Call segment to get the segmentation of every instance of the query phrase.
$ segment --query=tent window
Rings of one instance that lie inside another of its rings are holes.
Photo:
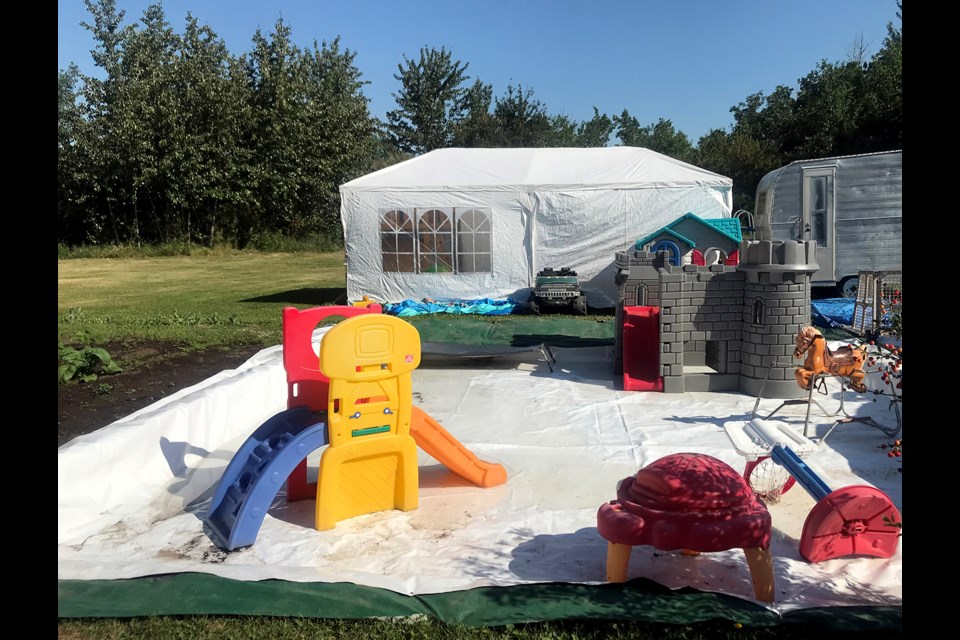
[[[491,260],[491,227],[489,217],[484,211],[473,209],[462,212],[458,212],[456,217],[457,263],[457,273],[490,272]]]
[[[453,230],[450,218],[445,212],[433,209],[420,214],[417,227],[419,258],[419,273],[453,273]]]
[[[381,214],[380,223],[382,262],[383,272],[414,272],[416,264],[414,250],[414,230],[412,217],[406,212],[399,210],[390,210]]]

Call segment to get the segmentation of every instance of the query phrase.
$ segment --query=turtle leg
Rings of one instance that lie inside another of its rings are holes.
[[[774,579],[772,555],[769,548],[765,549],[757,548],[743,548],[750,571],[756,599],[763,602],[772,602],[774,598]]]
[[[627,574],[630,555],[632,549],[632,545],[609,542],[607,553],[607,578],[608,582],[625,582],[627,579]]]

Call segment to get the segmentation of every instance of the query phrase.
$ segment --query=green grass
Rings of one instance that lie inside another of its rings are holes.
[[[481,628],[445,624],[429,619],[353,620],[295,618],[193,616],[185,617],[164,616],[148,618],[77,620],[61,620],[58,625],[59,638],[73,640],[151,639],[162,640],[180,638],[194,640],[283,640],[287,639],[378,640],[628,640],[698,640],[707,638],[737,640],[804,640],[814,637],[823,640],[830,638],[897,638],[900,634],[855,632],[831,633],[813,625],[791,624],[772,627],[746,628],[727,620],[715,620],[689,625],[673,625],[665,623],[579,620],[563,622],[533,623]]]
[[[328,253],[277,253],[233,252],[207,255],[120,259],[99,258],[58,260],[58,338],[67,343],[103,344],[107,342],[145,339],[178,341],[196,348],[242,344],[265,345],[279,344],[281,335],[281,309],[287,305],[302,308],[332,303],[344,293],[345,281],[343,252]]]

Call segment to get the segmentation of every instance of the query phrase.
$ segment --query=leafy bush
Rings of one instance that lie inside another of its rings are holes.
[[[58,384],[67,384],[75,381],[84,382],[95,381],[99,375],[117,373],[121,371],[120,367],[114,362],[111,356],[105,349],[88,346],[77,348],[58,342]]]
[[[58,243],[58,259],[97,258],[139,258],[185,256],[218,255],[235,253],[239,251],[230,244],[219,244],[212,247],[179,241],[165,243],[136,245],[132,244],[119,244],[68,246]]]
[[[343,248],[342,239],[316,234],[311,234],[300,237],[294,237],[275,232],[260,232],[254,234],[245,248],[251,250],[266,253],[294,253],[317,252],[323,253],[336,251]]]

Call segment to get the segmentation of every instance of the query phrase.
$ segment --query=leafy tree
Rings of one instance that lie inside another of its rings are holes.
[[[250,117],[251,185],[254,191],[257,212],[252,229],[239,229],[241,245],[256,233],[289,228],[296,223],[298,186],[303,179],[300,152],[306,136],[298,112],[300,105],[299,51],[291,40],[291,28],[280,18],[268,38],[259,28],[253,35],[253,48],[246,57],[248,81],[251,91]]]
[[[735,121],[734,130],[739,135],[746,136],[765,143],[780,154],[787,154],[799,144],[795,121],[796,103],[792,89],[783,85],[778,85],[768,97],[761,92],[750,95],[747,99],[730,109]]]
[[[294,233],[305,231],[318,232],[330,236],[341,236],[339,185],[363,174],[373,151],[375,124],[369,113],[368,100],[361,91],[366,84],[354,62],[356,53],[347,49],[341,50],[339,37],[330,43],[324,42],[318,47],[317,42],[302,56],[303,74],[306,83],[302,114],[306,139],[302,141],[305,179],[298,192],[302,218],[310,224],[290,229]]]
[[[759,140],[741,133],[728,133],[720,129],[713,129],[698,140],[698,158],[696,164],[704,168],[732,179],[734,191],[732,195],[733,209],[753,210],[756,187],[763,175],[781,165],[780,157],[775,153],[772,142]]]
[[[858,135],[864,108],[864,68],[854,61],[843,63],[830,63],[822,60],[816,69],[800,80],[794,116],[799,139],[796,147],[787,151],[790,158],[809,158],[856,153],[862,148]]]
[[[250,120],[248,89],[241,62],[230,55],[224,42],[206,25],[201,25],[195,17],[187,14],[180,54],[174,70],[176,132],[172,156],[177,160],[165,169],[169,179],[165,200],[182,213],[183,234],[186,239],[212,244],[216,241],[235,237],[240,223],[253,206],[253,194],[249,187],[250,148],[245,144]]]
[[[866,70],[865,85],[866,112],[862,126],[861,137],[869,150],[901,149],[903,145],[902,134],[903,127],[902,112],[902,28],[895,28],[892,23],[887,26],[888,34],[881,49],[871,60]],[[897,18],[901,18],[902,3],[898,2]]]
[[[86,186],[84,225],[86,229],[84,240],[97,242],[109,238],[118,243],[127,238],[121,216],[121,205],[127,200],[123,178],[124,155],[120,140],[121,100],[123,47],[131,28],[122,26],[124,12],[117,9],[115,0],[84,0],[93,21],[80,23],[90,31],[95,43],[91,55],[95,65],[104,70],[106,78],[83,77],[82,101],[84,118],[88,123],[78,134],[77,148],[78,164],[75,179]]]
[[[420,60],[413,61],[404,57],[404,62],[398,66],[399,73],[394,76],[402,85],[400,92],[393,95],[399,108],[387,113],[389,129],[398,148],[405,152],[417,154],[449,146],[454,138],[458,123],[463,119],[467,108],[468,90],[462,86],[469,78],[465,72],[469,65],[453,59],[452,53],[444,48],[438,49],[425,47],[420,50]]]
[[[362,94],[363,81],[354,63],[355,53],[340,49],[339,39],[302,51],[291,42],[289,26],[279,19],[268,39],[258,30],[254,37],[254,47],[247,60],[249,81],[252,89],[252,154],[255,159],[252,174],[260,216],[253,232],[272,231],[293,235],[315,232],[332,234],[339,231],[339,184],[360,174],[372,149],[373,122],[369,115],[367,98]]]
[[[83,121],[78,102],[77,83],[80,75],[76,64],[70,64],[67,69],[58,72],[58,237],[82,236],[84,223],[81,210],[77,205],[82,190],[76,181],[79,162],[78,156],[79,150],[77,140]]]
[[[497,129],[497,146],[508,147],[548,147],[553,131],[552,125],[544,104],[534,97],[533,89],[524,90],[521,84],[515,87],[510,83],[503,97],[495,100],[494,116]]]
[[[491,112],[491,106],[493,99],[492,86],[478,80],[466,91],[461,102],[461,109],[462,117],[454,124],[452,145],[460,147],[489,147],[496,146],[497,131],[496,122]]]
[[[565,115],[555,115],[550,118],[550,132],[547,146],[554,147],[578,147],[578,142],[577,130],[578,124]]]
[[[675,129],[671,121],[661,118],[656,122],[645,127],[640,125],[637,119],[626,109],[618,116],[614,116],[612,121],[616,128],[617,136],[623,146],[630,146],[643,147],[685,162],[696,162],[696,152],[685,133]]]
[[[577,127],[577,137],[576,146],[583,147],[604,147],[608,145],[614,129],[614,121],[605,114],[600,114],[598,109],[593,107],[594,115],[590,120],[580,123]]]

